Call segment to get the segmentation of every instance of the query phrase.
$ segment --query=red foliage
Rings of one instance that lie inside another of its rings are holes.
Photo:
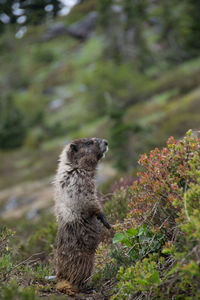
[[[143,170],[136,175],[140,178],[132,185],[132,200],[130,205],[133,218],[139,223],[144,222],[164,229],[169,236],[172,236],[176,224],[176,220],[183,205],[183,196],[190,183],[195,181],[195,179],[191,174],[191,166],[190,162],[194,155],[194,153],[200,156],[200,138],[192,137],[188,134],[183,140],[177,141],[171,136],[167,142],[167,146],[160,150],[157,148],[148,155],[145,153],[140,157],[139,162]]]

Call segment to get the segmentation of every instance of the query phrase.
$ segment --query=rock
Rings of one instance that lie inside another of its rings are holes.
[[[30,210],[26,215],[26,218],[29,220],[34,219],[39,216],[39,211],[36,209],[32,209],[34,210]]]
[[[50,27],[42,38],[42,41],[47,41],[51,39],[64,34],[68,34],[68,30],[66,25],[64,24],[66,23],[60,22],[55,24]]]
[[[83,40],[88,38],[90,36],[96,25],[98,16],[97,12],[91,12],[82,19],[80,21],[76,22],[70,26],[66,26],[64,22],[61,22],[57,23],[50,27],[42,38],[42,41],[47,41],[51,39],[64,34],[65,35],[69,35],[75,38]]]
[[[62,105],[63,105],[64,101],[63,99],[56,99],[52,101],[51,101],[49,105],[49,109],[52,111],[59,109]]]
[[[94,29],[96,25],[98,16],[97,12],[90,12],[88,15],[79,21],[71,25],[68,29],[68,34],[76,38],[83,39],[84,39],[88,38]]]
[[[13,210],[18,207],[19,199],[19,198],[15,196],[11,196],[5,204],[4,209],[3,207],[3,211],[9,211]]]

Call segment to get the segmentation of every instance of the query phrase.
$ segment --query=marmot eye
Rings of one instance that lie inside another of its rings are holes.
[[[77,152],[78,150],[77,145],[73,144],[71,144],[70,147],[72,151]]]
[[[87,147],[88,146],[93,144],[95,142],[91,141],[87,141],[89,142],[86,142]]]

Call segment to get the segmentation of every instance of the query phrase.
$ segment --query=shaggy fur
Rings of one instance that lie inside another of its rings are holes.
[[[66,146],[61,154],[57,174],[55,180],[55,209],[58,225],[56,263],[57,289],[71,295],[79,291],[86,289],[88,281],[92,272],[94,261],[94,255],[99,243],[101,229],[100,220],[109,230],[110,226],[105,217],[100,203],[96,195],[95,176],[95,170],[99,161],[107,150],[107,142],[102,139],[93,138],[91,139],[79,139],[74,141]]]

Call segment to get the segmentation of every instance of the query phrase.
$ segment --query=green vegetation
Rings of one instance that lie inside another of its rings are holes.
[[[118,2],[119,15],[111,8],[115,1],[102,1],[97,7],[88,0],[73,8],[69,16],[64,19],[65,24],[71,24],[72,20],[79,20],[89,12],[97,9],[100,17],[94,36],[83,43],[67,36],[61,36],[42,43],[41,38],[49,28],[44,24],[34,27],[28,26],[26,35],[18,41],[15,37],[15,29],[8,25],[3,26],[8,29],[1,37],[2,48],[1,53],[1,63],[2,67],[1,82],[2,102],[9,102],[9,113],[11,120],[5,118],[6,112],[1,109],[0,137],[2,149],[14,148],[23,145],[29,148],[37,148],[41,145],[45,147],[53,139],[60,137],[65,140],[82,136],[100,135],[108,139],[113,155],[113,165],[124,172],[128,167],[126,156],[135,166],[139,153],[150,150],[153,146],[162,145],[169,135],[180,136],[189,128],[198,128],[198,110],[192,109],[198,105],[199,91],[199,76],[198,39],[193,37],[193,30],[199,26],[197,20],[191,17],[190,11],[196,11],[195,2],[187,0],[150,5],[146,2],[139,4],[134,1]],[[127,21],[123,25],[120,16],[124,12]],[[122,40],[117,40],[116,34],[122,36]],[[170,15],[169,11],[177,12]],[[57,4],[52,3],[55,9]],[[129,150],[134,146],[134,151]]]
[[[1,121],[0,126],[0,135],[1,137],[0,142],[0,146],[2,149],[20,147],[23,143],[23,142],[26,132],[26,128],[23,120],[23,116],[21,112],[12,102],[12,98],[7,97],[1,99],[0,106],[0,117]]]
[[[133,183],[132,189],[128,190],[132,198],[129,204],[130,208],[130,212],[121,227],[125,231],[116,233],[113,239],[114,244],[121,257],[116,264],[116,260],[111,262],[119,266],[116,278],[116,282],[111,299],[125,299],[129,298],[134,299],[138,297],[156,299],[171,299],[172,295],[176,299],[198,299],[200,295],[199,292],[199,281],[200,271],[198,258],[200,251],[200,226],[199,211],[200,173],[199,169],[200,161],[200,138],[193,136],[190,130],[184,139],[177,142],[172,138],[169,139],[166,147],[161,150],[156,149],[150,152],[149,157],[145,154],[140,158],[139,162],[144,170],[138,173],[138,180]],[[130,257],[129,264],[124,264],[124,257]],[[121,266],[118,264],[121,260]]]
[[[62,7],[60,1],[21,1],[14,0],[1,2],[0,25],[0,153],[1,157],[0,206],[0,298],[4,300],[11,299],[67,299],[56,292],[54,283],[44,278],[55,274],[53,263],[57,226],[51,209],[53,205],[53,193],[51,183],[56,170],[57,158],[64,144],[75,138],[96,136],[108,139],[110,150],[99,168],[103,178],[97,178],[105,200],[104,211],[114,230],[108,233],[104,231],[97,253],[92,285],[98,289],[95,299],[189,299],[199,299],[200,221],[199,217],[200,181],[200,142],[199,135],[200,93],[200,42],[199,3],[195,0],[138,1],[132,0],[84,0],[74,6],[68,15],[60,17],[59,12]],[[85,36],[79,37],[65,33],[77,22],[82,22],[83,18],[89,19],[94,11],[98,17]],[[61,35],[58,31],[60,25],[64,30]],[[56,34],[49,38],[52,29]],[[26,16],[22,24],[19,18]],[[189,128],[193,129],[184,137]]]
[[[123,233],[116,233],[113,239],[114,244],[118,243],[122,244],[124,249],[128,252],[127,254],[131,256],[134,260],[138,260],[141,259],[146,256],[150,253],[152,252],[156,252],[160,250],[165,238],[164,234],[161,233],[157,234],[153,232],[143,224],[143,225],[135,229],[131,228],[127,230]]]
[[[16,232],[11,231],[5,226],[1,226],[0,247],[0,291],[1,299],[20,299],[34,300],[39,298],[39,294],[43,293],[45,295],[51,294],[54,283],[48,283],[44,276],[49,276],[54,274],[53,267],[53,244],[55,240],[56,232],[56,224],[53,217],[44,215],[43,220],[39,220],[37,223],[33,222],[28,224],[26,220],[19,224]],[[48,219],[52,219],[50,224]],[[27,239],[28,234],[31,236]]]

